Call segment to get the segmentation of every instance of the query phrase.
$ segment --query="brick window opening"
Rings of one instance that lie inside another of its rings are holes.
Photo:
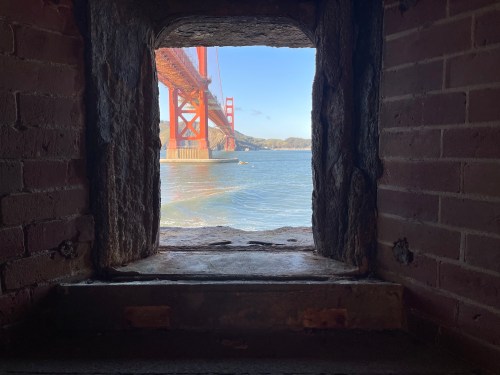
[[[164,47],[183,47],[203,44],[232,46],[261,45],[316,48],[316,74],[313,87],[312,130],[312,167],[313,183],[312,206],[312,228],[315,246],[320,254],[359,267],[362,273],[367,273],[373,260],[376,240],[375,213],[376,180],[379,175],[377,135],[379,71],[381,54],[379,33],[382,8],[379,4],[351,5],[347,2],[281,2],[275,6],[263,1],[261,5],[229,4],[222,10],[219,4],[197,4],[201,9],[182,3],[167,7],[157,2],[145,2],[139,12],[135,3],[99,2],[89,2],[89,25],[87,58],[91,61],[88,76],[88,145],[94,151],[90,157],[91,185],[91,202],[96,222],[96,263],[101,267],[128,262],[157,253],[160,224],[160,180],[158,122],[158,91],[154,65],[154,50]],[[332,22],[339,18],[346,22]],[[118,8],[120,17],[114,17]]]

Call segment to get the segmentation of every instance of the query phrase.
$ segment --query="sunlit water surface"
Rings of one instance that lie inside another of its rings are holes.
[[[161,225],[185,227],[226,226],[246,230],[265,230],[288,226],[311,226],[311,196],[312,192],[311,151],[248,151],[250,152],[214,153],[214,157],[237,158],[249,164],[228,163],[212,164],[161,164]]]

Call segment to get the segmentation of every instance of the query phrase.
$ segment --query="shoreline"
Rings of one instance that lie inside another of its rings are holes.
[[[162,227],[160,229],[160,236],[159,245],[162,247],[182,247],[187,246],[191,247],[208,246],[247,247],[258,245],[276,246],[278,248],[281,246],[289,248],[292,247],[314,247],[312,231],[312,227],[282,227],[270,230],[254,231],[247,231],[225,226],[185,228],[187,227]]]
[[[276,148],[274,149],[269,148],[265,149],[251,149],[247,151],[243,150],[235,150],[235,152],[245,152],[264,151],[311,151],[311,148]],[[211,150],[213,151],[220,152],[224,152],[224,150]]]

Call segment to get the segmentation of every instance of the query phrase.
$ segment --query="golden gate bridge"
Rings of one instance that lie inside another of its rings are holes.
[[[223,106],[209,88],[211,81],[208,76],[208,70],[207,47],[196,47],[196,57],[189,56],[183,48],[163,48],[156,50],[156,63],[159,81],[168,87],[169,95],[169,112],[170,128],[167,149],[167,159],[175,160],[182,159],[211,159],[211,154],[208,139],[208,122],[209,118],[225,135],[225,151],[235,151],[234,118],[234,101],[232,97],[223,98],[221,89],[221,99],[225,102]],[[215,65],[219,71],[218,58]]]

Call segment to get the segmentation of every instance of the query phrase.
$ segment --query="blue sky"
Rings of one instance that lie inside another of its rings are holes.
[[[235,129],[249,136],[266,138],[311,137],[311,122],[312,88],[315,66],[315,49],[302,49],[259,47],[220,47],[218,51],[221,78],[224,97],[234,96],[235,112]],[[160,115],[162,120],[168,120],[168,90],[160,83]],[[213,50],[209,52],[209,74],[216,85],[218,81],[216,70],[214,70],[215,54]]]

